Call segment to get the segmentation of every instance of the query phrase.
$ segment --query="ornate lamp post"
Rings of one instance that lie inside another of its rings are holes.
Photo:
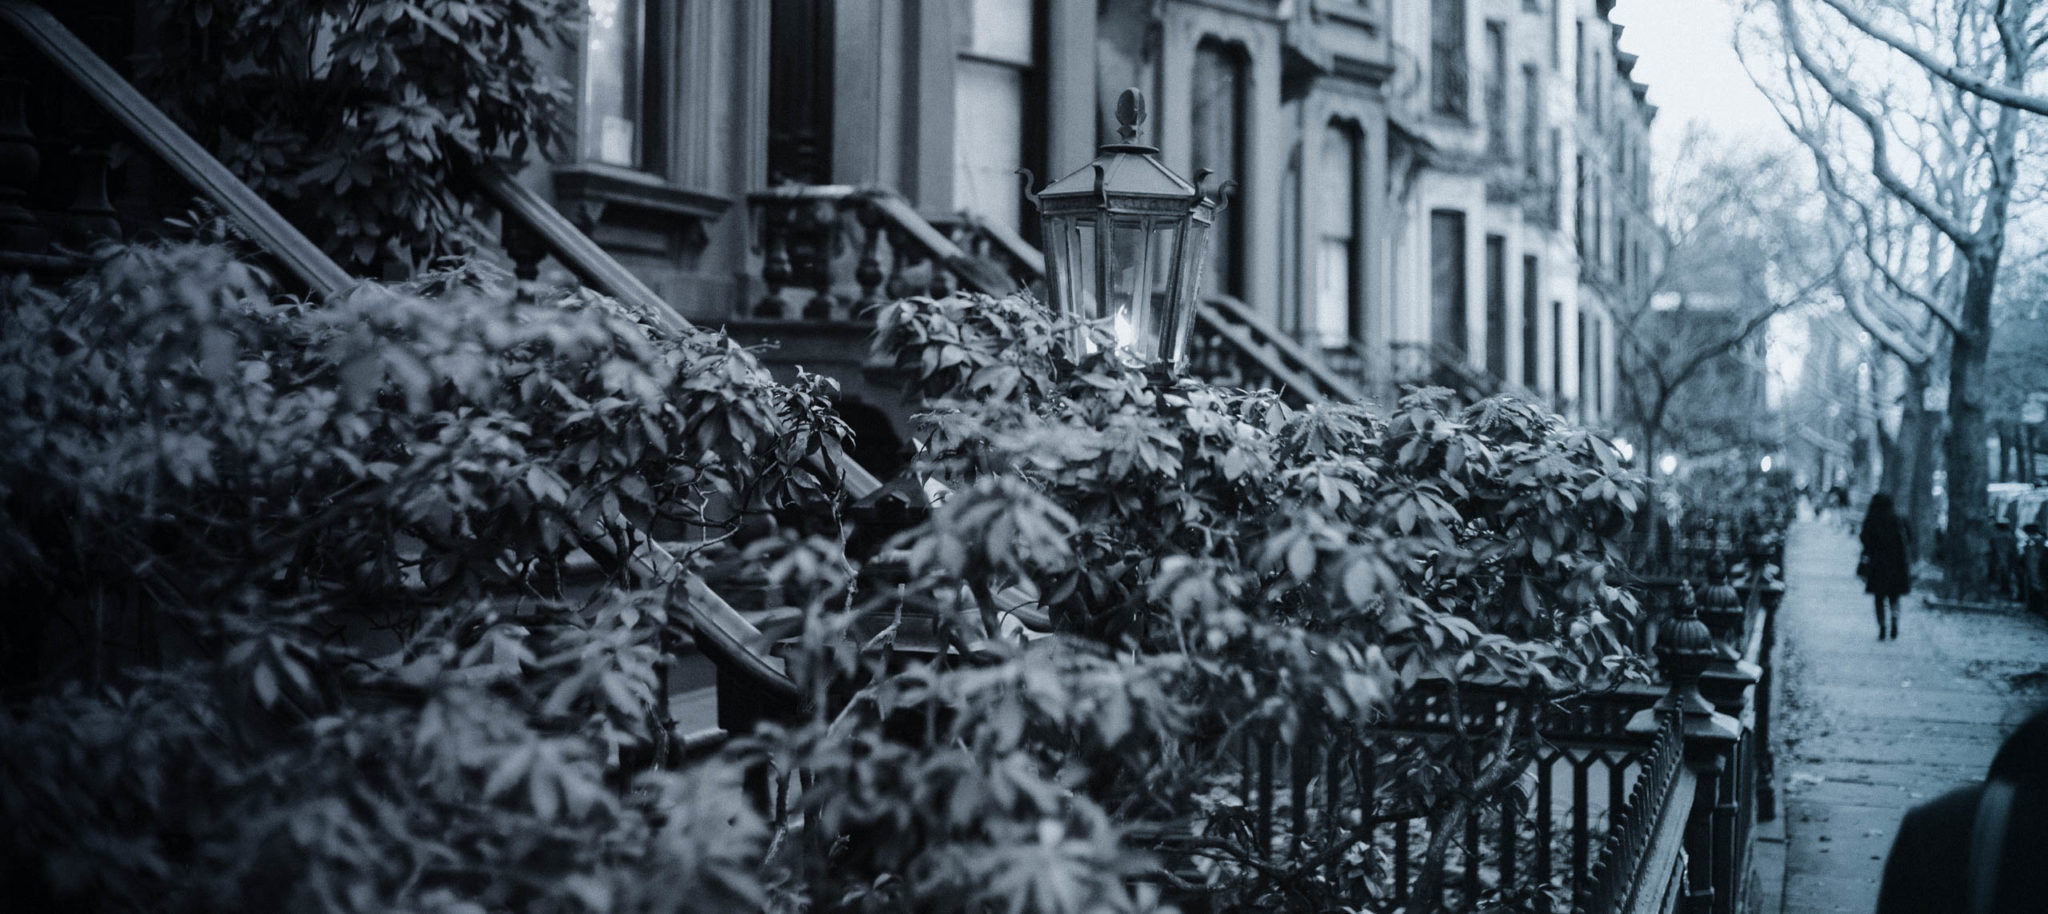
[[[1124,91],[1116,104],[1122,142],[1102,146],[1096,160],[1032,195],[1042,219],[1049,296],[1056,311],[1091,320],[1108,320],[1118,348],[1144,364],[1174,373],[1184,357],[1207,255],[1208,231],[1222,206],[1200,188],[1210,172],[1201,170],[1192,185],[1159,161],[1157,148],[1135,142],[1146,114],[1144,95],[1135,88]],[[1079,352],[1093,347],[1085,337],[1077,342]]]

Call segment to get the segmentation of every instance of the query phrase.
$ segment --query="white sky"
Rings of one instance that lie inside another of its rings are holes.
[[[1621,49],[1640,56],[1633,76],[1649,86],[1649,101],[1660,109],[1652,133],[1654,160],[1665,163],[1689,122],[1700,121],[1725,139],[1778,145],[1789,140],[1767,99],[1754,87],[1733,50],[1734,4],[1731,0],[1619,0],[1611,17],[1624,27]]]
[[[1639,56],[1633,77],[1649,86],[1648,100],[1660,108],[1652,130],[1653,164],[1668,173],[1672,157],[1689,124],[1698,121],[1726,142],[1775,146],[1792,142],[1771,104],[1750,79],[1733,47],[1736,0],[1618,0],[1611,18],[1624,27],[1620,48]],[[1789,389],[1799,385],[1798,364],[1810,347],[1804,322],[1780,315],[1766,330],[1767,397],[1771,408],[1783,409]]]

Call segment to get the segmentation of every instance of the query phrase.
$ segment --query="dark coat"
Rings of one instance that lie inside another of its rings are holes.
[[[1978,784],[1958,789],[1906,812],[1884,869],[1877,914],[1968,914],[1971,857],[1977,812],[1984,785]],[[2003,746],[1988,775],[2015,785],[1989,910],[1993,914],[2041,913],[2048,895],[2048,711],[2029,719]]]
[[[1901,595],[1910,590],[1909,571],[1903,526],[1895,520],[1889,523],[1866,523],[1860,534],[1863,546],[1863,555],[1867,559],[1866,594]]]

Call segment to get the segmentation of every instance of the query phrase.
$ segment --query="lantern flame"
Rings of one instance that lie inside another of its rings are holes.
[[[1134,348],[1137,342],[1137,329],[1135,324],[1129,317],[1128,309],[1119,309],[1113,317],[1113,331],[1118,347],[1127,350]]]

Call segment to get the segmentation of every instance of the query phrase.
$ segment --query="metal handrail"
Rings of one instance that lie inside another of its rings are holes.
[[[1243,301],[1224,295],[1207,296],[1198,312],[1199,318],[1240,346],[1247,356],[1259,362],[1262,368],[1278,377],[1294,378],[1301,393],[1313,402],[1328,400],[1357,403],[1366,399],[1362,392],[1303,349],[1289,337],[1261,319]],[[1229,333],[1233,326],[1244,330],[1242,334]],[[1268,350],[1277,354],[1278,358],[1267,357]]]
[[[125,128],[137,140],[231,218],[248,236],[309,288],[323,295],[332,295],[357,284],[349,274],[180,127],[43,7],[20,0],[0,0],[0,17],[35,51]]]
[[[475,162],[469,170],[472,177],[505,217],[518,223],[541,240],[544,246],[583,283],[661,322],[672,331],[687,328],[690,322],[543,198],[494,163]]]

